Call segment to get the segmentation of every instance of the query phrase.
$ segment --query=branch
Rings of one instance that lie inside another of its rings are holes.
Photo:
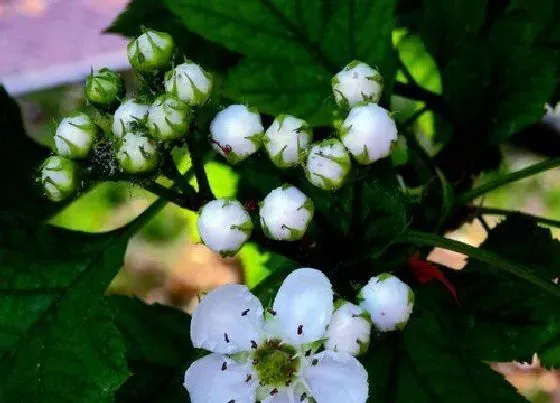
[[[531,269],[525,266],[511,262],[498,255],[483,249],[473,247],[465,243],[435,235],[418,231],[410,230],[395,242],[398,243],[411,243],[421,245],[439,247],[453,251],[462,253],[473,259],[486,263],[506,272],[513,276],[532,284],[553,295],[560,298],[560,287],[551,282],[531,274]]]
[[[396,81],[393,88],[395,94],[407,98],[424,102],[428,108],[444,116],[448,115],[448,109],[442,97],[434,92],[427,90],[419,86],[413,85],[409,83],[404,83]]]
[[[476,209],[477,213],[484,215],[519,215],[528,218],[532,219],[540,223],[554,227],[560,228],[560,221],[546,218],[527,213],[517,211],[507,210],[495,208],[485,207],[481,206]]]
[[[209,201],[215,198],[211,189],[208,179],[207,175],[204,169],[204,162],[201,154],[196,146],[196,137],[198,133],[194,132],[187,136],[186,142],[191,157],[192,165],[199,189],[199,196],[205,201]]]
[[[543,172],[555,167],[560,166],[560,157],[557,157],[532,165],[521,170],[507,175],[502,176],[493,181],[484,184],[467,191],[460,195],[458,195],[455,201],[456,207],[472,201],[480,196],[500,187],[539,173]]]

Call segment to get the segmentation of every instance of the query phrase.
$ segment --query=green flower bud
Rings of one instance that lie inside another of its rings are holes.
[[[54,137],[54,149],[55,153],[61,156],[72,158],[86,158],[92,147],[98,132],[98,128],[90,117],[82,111],[69,117],[62,119],[56,130]]]
[[[75,162],[67,158],[59,156],[51,156],[45,160],[40,169],[38,179],[42,185],[43,191],[47,198],[55,203],[63,200],[70,196],[75,192],[79,185],[78,174],[78,167]]]
[[[123,171],[129,173],[142,173],[154,170],[157,166],[159,159],[159,154],[154,141],[149,138],[142,133],[137,132],[135,133],[127,133],[122,139],[117,152],[117,159]]]
[[[162,69],[168,66],[170,63],[174,47],[174,42],[172,36],[166,33],[151,30],[147,30],[128,44],[127,52],[129,61],[133,68],[139,72],[148,73],[158,69]]]
[[[205,71],[197,64],[190,62],[186,62],[176,66],[173,70],[169,71],[165,74],[165,90],[191,105],[200,105],[207,101],[210,95],[212,88],[212,75]]]
[[[156,99],[148,111],[147,126],[149,133],[155,139],[164,141],[178,138],[186,134],[192,117],[190,108],[186,103],[172,95],[167,94],[161,96]]]
[[[351,165],[351,161],[348,152],[343,145],[338,139],[331,138],[315,144],[310,149],[304,169],[308,181],[324,190],[337,190],[343,185],[350,171]]]
[[[124,82],[123,81],[119,74],[107,68],[102,68],[97,73],[93,73],[87,78],[85,88],[85,96],[88,101],[97,106],[104,107],[108,107],[117,103],[119,99],[124,96],[125,92]]]

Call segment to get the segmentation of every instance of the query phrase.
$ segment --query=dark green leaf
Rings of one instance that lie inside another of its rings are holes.
[[[101,234],[91,234],[64,230],[44,225],[37,225],[6,215],[0,215],[0,401],[13,402],[112,402],[114,392],[128,376],[124,358],[124,346],[117,330],[112,323],[112,316],[101,296],[121,265],[128,239],[163,203],[157,202],[130,225],[120,230]]]
[[[193,348],[190,339],[190,317],[186,314],[173,308],[157,305],[147,305],[139,300],[120,296],[112,296],[107,298],[108,304],[115,317],[115,324],[123,337],[126,347],[126,357],[131,376],[123,385],[116,394],[116,402],[123,403],[155,403],[159,402],[172,403],[184,403],[189,401],[188,395],[183,386],[184,373],[190,364],[202,354]]]
[[[393,11],[395,0],[351,0],[340,2],[314,0],[310,1],[246,0],[233,7],[228,0],[175,0],[165,2],[170,10],[180,17],[188,29],[235,52],[249,57],[232,71],[226,83],[226,93],[237,100],[248,102],[263,112],[272,114],[291,113],[307,119],[313,124],[331,123],[333,106],[330,82],[331,76],[355,58],[378,67],[385,78],[389,94],[395,66],[394,52],[391,47],[391,36],[394,25]]]

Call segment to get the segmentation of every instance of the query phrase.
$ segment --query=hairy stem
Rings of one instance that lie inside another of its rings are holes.
[[[530,268],[519,264],[513,263],[506,259],[498,255],[483,249],[473,247],[465,243],[446,238],[432,234],[411,230],[402,235],[395,243],[411,243],[419,245],[439,247],[453,251],[463,253],[471,258],[491,265],[498,269],[506,272],[513,276],[532,284],[551,294],[560,297],[560,287],[556,285],[551,281],[548,281],[532,274]]]
[[[459,195],[457,197],[455,201],[456,207],[472,201],[477,198],[487,193],[500,187],[537,174],[544,172],[560,165],[560,157],[557,157],[532,165],[521,170],[507,175],[502,176],[494,180],[474,188]]]

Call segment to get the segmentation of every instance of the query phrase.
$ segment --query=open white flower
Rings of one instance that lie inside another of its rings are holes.
[[[401,330],[405,327],[412,312],[414,303],[414,293],[408,285],[395,276],[385,273],[370,278],[368,284],[361,289],[358,296],[361,301],[360,305],[369,312],[374,326],[381,332],[392,331],[397,329]]]
[[[335,100],[339,106],[346,108],[355,106],[357,103],[365,101],[378,102],[380,97],[383,86],[383,81],[379,72],[363,62],[357,61],[353,61],[346,66],[332,78],[332,87]]]
[[[193,313],[190,332],[194,347],[208,349],[212,353],[193,363],[186,372],[184,386],[189,391],[192,403],[254,403],[258,400],[262,403],[291,403],[295,402],[340,403],[365,403],[368,396],[368,375],[362,365],[348,353],[329,351],[315,353],[314,348],[324,337],[333,312],[333,292],[329,279],[317,269],[303,268],[293,271],[284,281],[275,299],[271,316],[265,320],[264,310],[259,300],[243,285],[228,285],[217,288],[204,297]]]
[[[354,355],[358,355],[368,350],[371,331],[371,322],[369,318],[369,314],[362,308],[349,302],[344,302],[341,306],[336,309],[334,313],[327,332],[327,340],[324,347],[329,350],[344,352]]]

